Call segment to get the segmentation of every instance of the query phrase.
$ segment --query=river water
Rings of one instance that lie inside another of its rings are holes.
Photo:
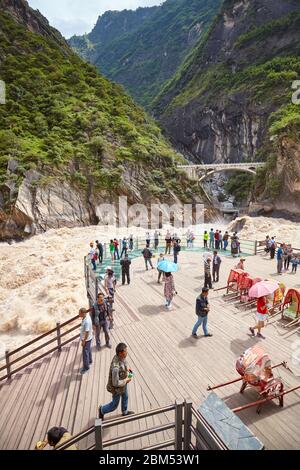
[[[145,229],[140,228],[118,229],[111,227],[90,226],[77,228],[63,228],[49,231],[20,243],[10,245],[5,243],[0,244],[0,358],[7,348],[12,349],[30,340],[35,336],[55,327],[57,321],[64,321],[75,315],[80,307],[87,305],[87,301],[85,289],[83,265],[83,257],[88,251],[90,241],[97,239],[108,242],[110,238],[121,238],[132,233],[136,236],[145,237]],[[292,242],[294,246],[300,247],[300,224],[284,220],[261,217],[255,218],[246,217],[229,224],[228,230],[232,231],[236,225],[245,225],[240,232],[240,238],[253,239],[264,239],[266,235],[275,235],[281,241]],[[198,227],[195,232],[197,237],[202,237],[203,229],[210,229],[214,224]],[[213,227],[225,230],[226,226],[219,223]],[[166,234],[164,229],[162,235]]]

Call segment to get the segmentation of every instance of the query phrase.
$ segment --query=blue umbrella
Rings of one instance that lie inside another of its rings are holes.
[[[175,263],[171,262],[167,260],[164,260],[159,263],[158,263],[157,267],[160,271],[167,272],[177,272],[178,270],[178,265]]]

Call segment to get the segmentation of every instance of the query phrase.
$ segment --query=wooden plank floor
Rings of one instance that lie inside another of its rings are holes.
[[[175,278],[178,294],[170,311],[164,309],[163,284],[157,285],[157,270],[145,271],[142,258],[132,262],[132,282],[130,286],[119,286],[116,296],[115,328],[112,332],[113,348],[119,342],[125,342],[129,349],[128,361],[135,374],[134,379],[129,385],[129,408],[138,412],[173,403],[177,399],[191,398],[196,408],[208,394],[206,390],[208,384],[215,384],[237,377],[235,362],[240,353],[257,341],[262,343],[271,356],[273,363],[286,360],[292,364],[292,357],[300,340],[295,330],[286,334],[275,317],[265,329],[266,340],[252,339],[247,334],[248,328],[254,321],[253,311],[244,311],[231,302],[225,301],[221,292],[210,292],[211,308],[209,319],[209,328],[213,333],[213,337],[205,338],[200,335],[199,339],[191,338],[191,331],[196,318],[194,311],[195,299],[203,284],[202,254],[194,253],[180,253],[180,269]],[[33,449],[36,442],[45,436],[46,430],[55,425],[62,425],[74,434],[93,425],[99,404],[107,403],[111,397],[106,388],[109,367],[114,351],[104,347],[97,353],[93,347],[93,366],[88,374],[80,376],[81,352],[78,340],[63,348],[60,354],[56,353],[36,363],[17,375],[10,381],[2,384],[0,394],[0,428],[0,449]],[[285,396],[285,406],[281,410],[274,401],[263,407],[261,414],[257,416],[254,407],[239,414],[244,423],[258,436],[268,449],[298,449],[300,445],[300,392]],[[172,412],[104,431],[105,439],[175,420]],[[237,383],[216,391],[231,408],[258,399],[254,390],[248,389],[240,396]],[[247,258],[246,264],[249,272],[258,276],[275,278],[276,264],[260,256]],[[140,448],[174,436],[172,430],[159,435],[146,437],[114,447],[121,449]],[[276,375],[280,374],[287,388],[300,384],[299,368],[291,367],[292,371],[281,368],[276,370]],[[223,257],[219,286],[224,285],[229,269],[236,263],[229,257]],[[298,277],[285,274],[279,278],[291,287],[299,285]],[[82,449],[93,442],[90,437],[81,442]],[[120,409],[109,416],[114,417],[120,415]]]

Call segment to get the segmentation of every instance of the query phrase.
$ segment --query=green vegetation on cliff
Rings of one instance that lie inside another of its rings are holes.
[[[152,9],[143,8],[136,11],[136,23],[132,22],[135,12],[128,11],[118,12],[108,12],[99,18],[98,22],[91,34],[81,37],[75,36],[68,42],[81,56],[95,64],[109,78],[124,85],[125,89],[140,103],[147,107],[158,93],[167,80],[171,78],[182,61],[195,44],[206,32],[221,4],[221,0],[167,0],[161,5]],[[127,22],[131,22],[129,28]],[[144,14],[149,10],[149,14]]]
[[[1,80],[5,81],[7,89],[7,103],[0,106],[0,183],[4,183],[8,178],[7,169],[9,161],[14,160],[17,168],[8,177],[19,185],[28,169],[36,169],[47,178],[54,174],[58,178],[69,181],[83,189],[106,190],[112,193],[118,192],[123,186],[123,174],[128,167],[143,168],[147,176],[143,184],[146,192],[149,196],[168,196],[168,189],[185,199],[196,188],[190,185],[189,180],[177,170],[176,165],[180,159],[163,137],[157,124],[126,94],[120,86],[110,82],[98,73],[95,67],[84,62],[67,47],[63,48],[50,36],[35,33],[16,21],[8,12],[0,11],[0,50]],[[159,175],[152,171],[160,167]]]

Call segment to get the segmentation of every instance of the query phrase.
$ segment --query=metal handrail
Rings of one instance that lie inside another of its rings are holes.
[[[173,405],[169,405],[151,410],[146,411],[131,415],[125,416],[121,418],[113,418],[107,421],[101,423],[101,428],[106,429],[119,425],[143,419],[172,411],[176,410],[176,404],[171,404]],[[96,432],[96,426],[93,426],[74,436],[63,444],[56,448],[56,450],[63,450],[85,438],[92,434]],[[115,439],[120,439],[127,438],[124,440],[132,440],[136,438],[142,437],[146,435],[167,430],[175,427],[175,422],[161,426],[170,426],[167,428],[163,428],[160,426],[136,433],[132,433],[131,435],[123,436],[120,438]],[[111,443],[115,440],[103,441],[103,447],[120,443],[118,442]],[[96,445],[94,444],[88,448],[90,449]],[[140,433],[145,433],[147,434],[140,435]]]
[[[202,425],[210,439],[216,447],[222,450],[228,450],[228,448],[202,415],[192,406],[192,402],[187,399],[184,403],[178,399],[175,404],[147,411],[121,418],[115,418],[105,422],[99,419],[94,420],[96,425],[73,437],[60,446],[55,450],[63,450],[83,439],[93,434],[96,440],[85,449],[90,450],[94,449],[101,450],[109,448],[125,442],[132,441],[153,434],[157,434],[169,430],[174,429],[175,433],[175,438],[171,438],[149,446],[142,448],[142,450],[157,450],[173,446],[177,450],[182,450],[182,444],[184,443],[184,450],[192,449],[197,450],[197,445],[192,444],[191,437],[192,435],[207,448],[211,448],[209,442],[207,442],[206,437],[201,435],[197,427],[193,425],[192,418],[196,418],[197,422]],[[170,422],[139,431],[106,440],[102,440],[103,436],[103,430],[108,428],[137,420],[141,420],[151,416],[157,415],[169,411],[175,411],[175,421]]]
[[[64,337],[79,328],[79,325],[75,325],[71,328],[61,333],[62,328],[78,320],[79,316],[77,315],[61,324],[58,322],[55,329],[51,329],[50,331],[39,336],[33,340],[12,351],[6,351],[5,356],[6,364],[0,368],[0,372],[6,369],[7,373],[4,376],[0,377],[0,382],[19,372],[30,365],[56,351],[60,351],[62,347],[74,340],[78,335],[72,337],[61,343],[61,338]],[[12,356],[30,346],[57,332],[57,335],[36,347],[18,357],[11,361]],[[56,346],[37,356],[11,371],[12,366],[22,361],[55,342],[57,342]]]
[[[153,450],[158,450],[162,449],[166,447],[175,446],[175,442],[174,439],[170,439],[161,443],[154,445],[146,447],[145,447],[142,449],[148,451]]]
[[[108,440],[103,442],[103,448],[123,443],[125,442],[134,440],[142,437],[161,432],[171,429],[175,429],[175,422],[174,422],[158,426],[148,429],[134,433],[128,434],[124,436]]]

